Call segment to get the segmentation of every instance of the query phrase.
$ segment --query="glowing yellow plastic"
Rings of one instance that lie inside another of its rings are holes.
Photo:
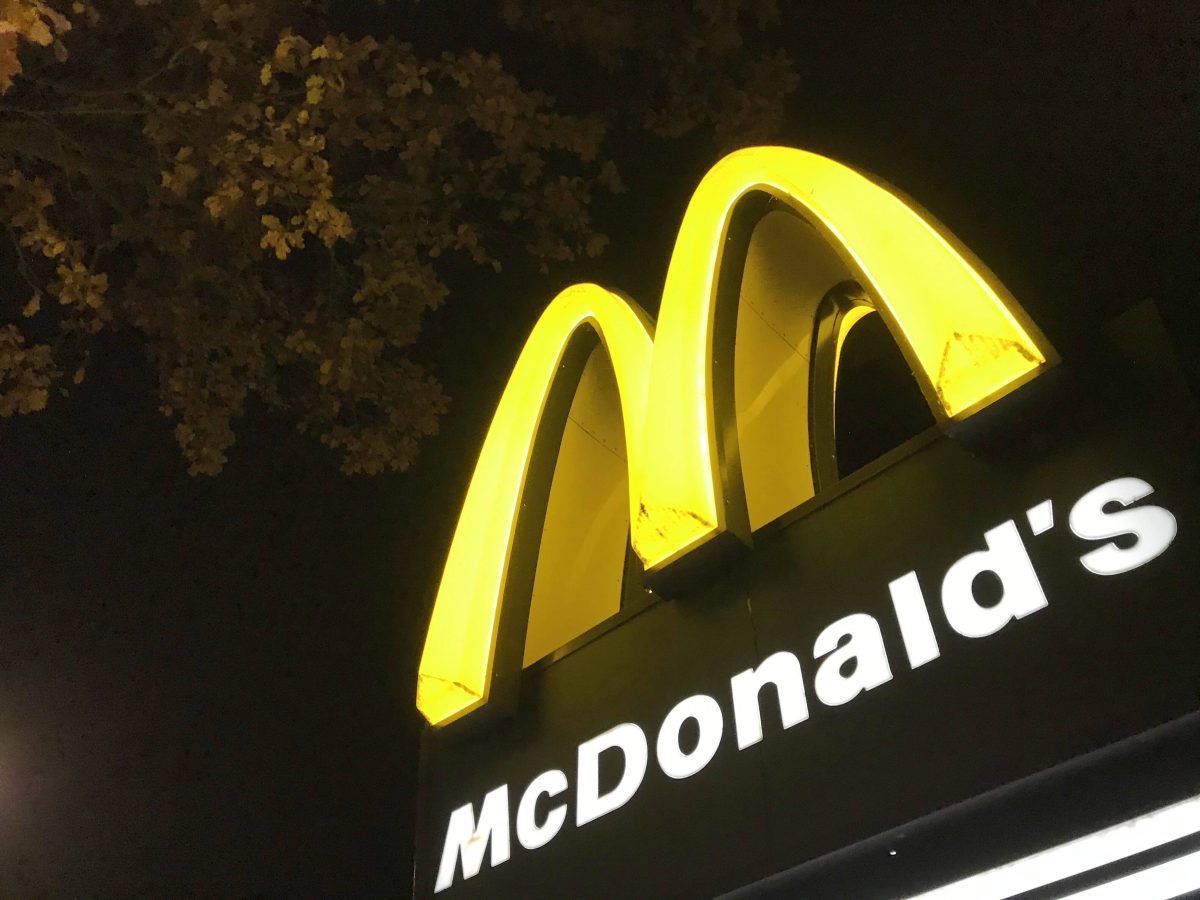
[[[895,334],[935,413],[944,419],[957,419],[1026,377],[1047,360],[1027,329],[1016,319],[1012,298],[953,247],[952,240],[897,196],[855,170],[816,154],[778,146],[737,151],[716,164],[702,181],[687,208],[670,263],[656,331],[646,435],[646,445],[664,450],[645,459],[641,479],[644,494],[632,528],[634,548],[648,569],[660,568],[722,531],[726,525],[716,456],[717,424],[713,416],[711,364],[716,281],[731,214],[738,201],[751,191],[764,191],[795,209],[837,250]]]
[[[838,332],[835,337],[835,343],[833,373],[833,382],[836,389],[842,353],[845,341],[854,325],[867,316],[875,312],[870,306],[858,305],[847,310],[843,313]]]
[[[628,460],[644,459],[641,439],[652,344],[650,324],[644,313],[610,292],[590,283],[564,289],[551,303],[536,324],[512,372],[481,450],[450,548],[426,640],[418,674],[417,707],[431,723],[442,723],[469,711],[487,700],[499,615],[512,541],[533,444],[548,394],[569,339],[584,324],[592,325],[604,343],[615,373],[622,406]],[[630,466],[630,504],[638,497],[637,467]]]
[[[451,546],[419,669],[417,706],[432,724],[443,724],[486,702],[509,554],[532,446],[551,383],[569,337],[585,322],[595,326],[611,356],[622,404],[629,465],[631,541],[647,570],[664,567],[725,529],[726,515],[717,458],[711,369],[716,280],[733,208],[746,193],[764,190],[795,210],[834,247],[896,337],[936,415],[943,420],[961,418],[1030,377],[1047,359],[1013,300],[942,231],[892,192],[856,171],[819,155],[789,148],[761,147],[739,151],[723,159],[703,178],[686,211],[669,266],[653,350],[649,324],[639,309],[596,285],[576,285],[556,297],[536,325],[516,365],[485,440]]]

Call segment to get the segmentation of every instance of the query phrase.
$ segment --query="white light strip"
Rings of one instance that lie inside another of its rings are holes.
[[[1200,832],[1200,795],[1117,825],[913,897],[908,900],[1000,900],[1059,881],[1190,835]]]
[[[1107,883],[1072,894],[1061,900],[1128,900],[1133,897],[1139,900],[1173,900],[1200,887],[1200,850],[1186,855],[1122,877]]]

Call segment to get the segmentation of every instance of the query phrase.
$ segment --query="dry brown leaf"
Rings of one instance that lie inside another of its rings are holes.
[[[22,70],[17,51],[17,36],[15,32],[0,32],[0,95],[6,93],[10,88],[16,75],[20,74]]]

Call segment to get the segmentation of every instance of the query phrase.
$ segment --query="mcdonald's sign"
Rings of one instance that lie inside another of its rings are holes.
[[[480,453],[452,542],[420,663],[416,704],[431,725],[445,724],[489,702],[500,616],[512,575],[513,545],[532,453],[552,388],[580,331],[592,330],[607,353],[619,392],[627,463],[631,547],[648,573],[664,570],[726,533],[747,537],[745,498],[730,486],[747,483],[736,453],[727,451],[714,361],[726,352],[720,322],[736,312],[726,265],[739,215],[761,219],[765,208],[777,209],[799,223],[762,250],[800,259],[799,284],[783,285],[802,342],[814,347],[808,361],[806,406],[831,408],[840,345],[850,327],[865,314],[879,313],[900,346],[936,419],[945,423],[961,420],[1034,377],[1054,359],[1053,351],[1002,285],[938,223],[894,191],[860,172],[814,153],[782,147],[756,147],[728,155],[705,175],[686,210],[667,273],[657,325],[638,305],[596,284],[577,284],[559,293],[542,314],[516,363]],[[797,501],[814,492],[822,465],[819,458],[808,463]],[[814,408],[795,412],[820,428]],[[830,292],[849,283],[855,288],[831,300]],[[808,443],[822,454],[814,433]]]
[[[479,455],[442,576],[419,670],[417,704],[423,717],[414,895],[441,898],[787,898],[1076,896],[1108,880],[1111,896],[1142,896],[1151,879],[1200,889],[1200,618],[1194,564],[1200,556],[1200,414],[1194,393],[1172,363],[1171,338],[1149,304],[1055,337],[1056,352],[995,278],[924,211],[869,176],[812,153],[770,146],[733,153],[704,176],[683,217],[655,322],[626,296],[590,283],[564,289],[542,313],[515,363]],[[929,425],[862,466],[839,463],[837,385],[863,371],[860,333],[898,347]]]

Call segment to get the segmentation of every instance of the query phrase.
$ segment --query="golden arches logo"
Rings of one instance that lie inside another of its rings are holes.
[[[637,306],[595,284],[573,285],[554,298],[533,329],[512,372],[480,452],[450,548],[419,667],[417,706],[431,724],[445,724],[488,702],[505,585],[509,578],[514,536],[535,443],[553,383],[575,334],[587,325],[600,337],[616,375],[626,442],[631,545],[648,572],[662,570],[729,529],[733,511],[723,488],[712,362],[722,261],[738,207],[754,194],[798,216],[837,257],[864,293],[860,302],[880,313],[907,359],[935,416],[941,422],[962,419],[1033,377],[1045,366],[1053,352],[1002,286],[945,231],[890,190],[857,171],[819,155],[791,148],[758,147],[732,153],[707,172],[688,205],[670,262],[656,328]]]

